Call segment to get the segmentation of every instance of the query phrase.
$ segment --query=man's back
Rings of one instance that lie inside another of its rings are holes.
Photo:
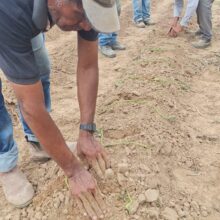
[[[40,32],[40,31],[36,29],[34,25],[32,20],[33,6],[33,0],[1,0],[0,3],[0,44],[11,46],[16,46],[20,44],[22,45],[25,42],[30,41],[30,39]]]

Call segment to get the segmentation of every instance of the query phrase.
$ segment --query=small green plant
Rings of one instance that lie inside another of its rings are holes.
[[[126,189],[125,191],[124,191],[120,194],[119,199],[122,200],[125,204],[125,209],[126,209],[129,214],[131,210],[131,206],[133,202],[133,201],[130,195],[127,191]]]
[[[101,139],[100,140],[100,141],[103,146],[104,132],[103,128],[98,128],[96,132],[96,136]]]

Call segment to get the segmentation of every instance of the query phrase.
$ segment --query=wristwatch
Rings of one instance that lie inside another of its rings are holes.
[[[94,123],[90,123],[88,124],[80,124],[80,130],[82,130],[87,131],[92,133],[96,132],[96,124]]]

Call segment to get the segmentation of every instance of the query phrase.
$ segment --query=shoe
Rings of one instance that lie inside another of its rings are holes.
[[[114,50],[124,50],[127,48],[125,46],[120,43],[121,42],[116,41],[115,43],[111,45],[111,48]]]
[[[143,21],[135,21],[134,23],[136,27],[141,28],[145,28],[145,25]]]
[[[29,147],[30,156],[30,160],[36,162],[46,162],[51,159],[51,158],[43,149],[39,142],[28,141]]]
[[[211,40],[209,40],[202,38],[203,39],[199,39],[198,41],[192,43],[192,46],[198,49],[203,49],[211,45]]]
[[[25,175],[16,167],[14,169],[9,172],[5,173],[0,173],[0,182],[3,188],[4,193],[6,198],[8,202],[18,208],[23,208],[27,206],[31,203],[34,196],[34,190],[31,184],[27,179]]]
[[[144,25],[146,26],[155,25],[156,23],[149,20],[145,20],[147,21],[143,21]]]
[[[39,144],[41,143],[36,142],[32,142],[28,141],[30,150],[30,159],[35,162],[46,162],[52,158],[43,150],[41,145]],[[68,147],[71,151],[72,152],[76,155],[76,142],[66,142],[66,143]]]
[[[101,53],[107,57],[112,58],[116,57],[116,53],[114,51],[111,47],[112,46],[107,45],[105,46],[99,46],[99,49]]]
[[[203,37],[203,34],[200,29],[196,31],[188,30],[190,29],[185,29],[185,33],[191,36],[192,37],[196,37],[200,38]]]
[[[194,32],[194,35],[197,36],[202,36],[203,34],[199,28],[198,30]]]

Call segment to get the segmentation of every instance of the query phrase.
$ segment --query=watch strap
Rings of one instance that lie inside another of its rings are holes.
[[[90,123],[88,124],[80,124],[80,130],[83,130],[88,131],[92,133],[96,132],[96,124],[94,123]]]

